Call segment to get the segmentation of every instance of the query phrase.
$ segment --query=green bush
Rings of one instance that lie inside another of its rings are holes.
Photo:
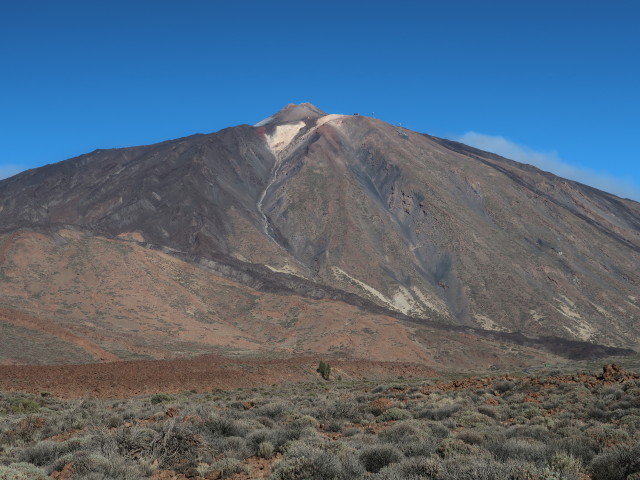
[[[29,399],[18,399],[11,402],[10,407],[10,411],[13,413],[37,413],[40,409],[40,404],[39,404],[33,400]]]
[[[453,419],[458,426],[469,427],[475,427],[483,425],[490,425],[494,423],[494,419],[476,411],[468,410],[463,410],[455,415]]]
[[[316,372],[320,373],[321,377],[326,380],[329,380],[331,372],[331,368],[329,364],[324,362],[325,361],[320,361],[319,365]]]
[[[155,394],[150,398],[150,402],[153,404],[157,404],[172,401],[173,397],[167,394],[163,393],[157,393],[159,394]]]

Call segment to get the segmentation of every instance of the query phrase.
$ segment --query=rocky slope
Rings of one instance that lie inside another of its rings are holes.
[[[99,151],[27,172],[0,182],[0,231],[3,235],[0,265],[3,307],[64,326],[77,336],[90,335],[79,326],[84,322],[107,331],[115,324],[138,325],[144,318],[173,319],[174,327],[203,348],[201,325],[242,323],[243,335],[261,323],[234,299],[232,309],[224,292],[211,286],[219,282],[233,282],[249,296],[259,293],[290,301],[293,295],[317,309],[308,328],[275,335],[293,338],[298,352],[329,349],[313,343],[311,330],[337,328],[328,318],[332,307],[341,310],[339,321],[356,322],[358,333],[342,331],[343,342],[365,345],[361,332],[366,318],[394,318],[405,339],[391,340],[389,331],[376,333],[374,342],[398,345],[397,351],[421,338],[415,354],[432,360],[436,354],[427,347],[436,330],[451,335],[470,335],[481,344],[497,340],[528,344],[522,335],[546,338],[537,343],[569,345],[561,339],[633,348],[639,341],[640,299],[640,204],[450,141],[416,133],[364,116],[328,115],[309,104],[291,105],[254,126],[245,125],[148,146]],[[191,288],[206,293],[206,303],[190,294],[176,301],[166,289],[145,306],[150,286],[141,285],[141,280],[167,277],[132,261],[117,248],[153,256],[153,262],[180,261],[179,271],[192,271]],[[86,299],[99,289],[94,282],[118,283],[125,292],[140,292],[139,306],[150,309],[146,316],[125,302],[117,309],[106,296],[94,293],[95,310],[86,306]],[[91,251],[110,241],[108,251],[92,256],[91,267],[101,263],[93,284],[86,278],[83,264],[70,263],[63,250]],[[48,292],[48,285],[67,285],[67,278],[51,280],[62,271],[76,280],[84,307],[61,309],[62,302],[71,302],[69,288]],[[232,349],[256,352],[273,341],[259,334]],[[38,255],[21,252],[20,239],[27,235],[37,247]],[[360,356],[375,350],[370,344],[344,351]],[[122,351],[105,342],[98,347],[113,355],[122,356]],[[158,350],[183,352],[172,340]],[[34,276],[42,275],[38,295]],[[57,262],[62,266],[55,272],[46,269]],[[286,317],[283,305],[271,308]],[[234,312],[233,318],[219,314],[224,309]],[[422,337],[411,328],[427,329]],[[172,332],[172,328],[154,327],[157,331]],[[225,346],[223,334],[214,343]]]

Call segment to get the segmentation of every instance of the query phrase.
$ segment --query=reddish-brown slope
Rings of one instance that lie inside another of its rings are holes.
[[[47,235],[25,231],[0,240],[6,252],[1,285],[5,305],[0,307],[0,326],[6,329],[21,327],[23,335],[15,337],[13,348],[0,349],[0,363],[82,363],[91,360],[170,358],[215,352],[228,354],[273,356],[312,353],[380,361],[416,362],[433,366],[469,368],[487,368],[492,365],[527,365],[555,355],[536,350],[536,345],[523,346],[507,339],[478,337],[472,333],[436,328],[432,325],[410,322],[379,313],[373,314],[345,302],[327,299],[311,299],[290,293],[279,294],[260,291],[221,277],[200,266],[185,262],[157,250],[145,248],[135,243],[92,236],[68,229]],[[42,348],[29,359],[22,355],[44,332],[57,340],[55,348]]]

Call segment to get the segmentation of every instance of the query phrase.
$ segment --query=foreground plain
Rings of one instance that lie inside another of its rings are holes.
[[[0,395],[0,479],[56,478],[61,479],[170,479],[267,478],[275,480],[294,479],[563,479],[626,480],[640,476],[640,376],[615,365],[575,364],[558,368],[547,366],[525,372],[468,377],[444,376],[440,378],[346,379],[336,367],[327,382],[312,370],[310,380],[275,385],[155,394],[121,399],[92,398],[60,399],[47,392],[33,394],[6,392]],[[636,368],[639,359],[623,359],[626,368]]]

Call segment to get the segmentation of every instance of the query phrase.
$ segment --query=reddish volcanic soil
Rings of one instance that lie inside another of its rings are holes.
[[[0,366],[0,390],[34,393],[47,392],[62,398],[78,398],[88,396],[102,398],[118,398],[162,392],[173,393],[194,390],[201,392],[219,388],[224,389],[260,386],[288,382],[320,380],[316,371],[320,358],[308,357],[293,357],[285,359],[233,359],[210,355],[187,359],[115,362],[98,364],[42,366]],[[334,378],[340,377],[347,379],[398,377],[437,377],[436,371],[423,365],[405,362],[379,362],[360,360],[329,360]]]

